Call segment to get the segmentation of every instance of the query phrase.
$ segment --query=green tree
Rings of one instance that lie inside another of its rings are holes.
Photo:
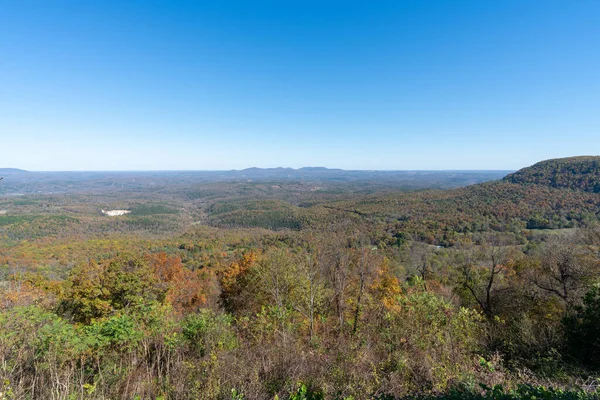
[[[586,294],[583,300],[583,304],[574,308],[573,312],[565,318],[563,322],[566,332],[568,349],[571,355],[584,363],[594,367],[600,367],[600,284],[595,284]]]

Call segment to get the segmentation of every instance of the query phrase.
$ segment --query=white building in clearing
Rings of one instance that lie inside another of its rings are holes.
[[[129,210],[110,210],[106,211],[102,209],[103,210],[101,210],[104,215],[113,216],[120,216],[131,213],[131,211]]]

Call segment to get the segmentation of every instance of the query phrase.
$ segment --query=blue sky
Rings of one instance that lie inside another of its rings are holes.
[[[49,0],[0,0],[0,166],[40,170],[238,169],[252,166],[279,167],[325,166],[352,169],[516,169],[547,158],[600,153],[600,2],[596,0],[408,1],[305,1]]]

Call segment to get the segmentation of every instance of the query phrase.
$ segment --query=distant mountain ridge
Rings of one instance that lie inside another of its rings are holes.
[[[155,187],[163,185],[193,185],[211,182],[240,182],[258,184],[266,182],[293,182],[307,184],[317,187],[347,183],[360,184],[364,187],[401,188],[406,190],[427,189],[448,189],[501,179],[511,171],[387,171],[330,169],[322,167],[306,167],[298,169],[281,168],[250,168],[243,170],[215,171],[70,171],[29,172],[13,169],[9,170],[18,172],[0,173],[5,178],[0,186],[0,196],[10,194],[79,192],[89,190],[140,189],[146,187]]]
[[[26,173],[30,171],[28,171],[16,168],[0,168],[0,174],[7,174],[22,173]]]
[[[502,178],[512,171],[490,170],[473,171],[465,170],[350,170],[335,168],[318,167],[286,168],[282,167],[266,168],[253,167],[240,170],[220,171],[215,171],[221,179],[232,179],[263,180],[267,179],[300,180],[349,181],[389,180],[394,181],[414,181],[421,180],[447,182],[451,181],[462,183],[443,187],[458,187]],[[433,187],[436,185],[424,185],[428,187]]]
[[[539,162],[529,167],[524,168],[514,173],[507,175],[503,180],[507,182],[519,184],[534,184],[548,186],[554,188],[564,188],[574,190],[596,193],[600,193],[600,156],[580,156],[576,157],[552,159]]]

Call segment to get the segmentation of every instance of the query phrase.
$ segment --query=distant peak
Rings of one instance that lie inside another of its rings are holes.
[[[251,167],[249,168],[243,169],[240,171],[245,172],[249,172],[268,171],[291,171],[294,169],[290,168],[279,167],[273,168],[265,168],[255,167]]]
[[[298,171],[328,171],[329,169],[325,167],[303,167],[298,169],[300,170]]]
[[[0,173],[4,174],[15,173],[23,173],[30,172],[25,170],[16,168],[0,168]]]

